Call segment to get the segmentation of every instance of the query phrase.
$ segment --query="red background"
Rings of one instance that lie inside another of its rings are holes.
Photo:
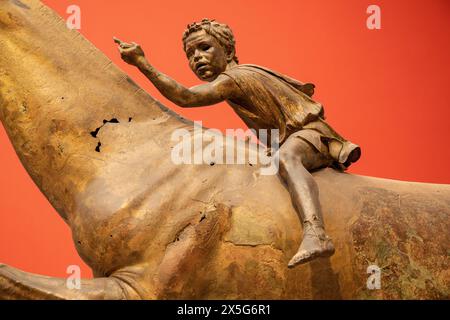
[[[44,2],[65,18],[67,5],[76,4],[81,7],[81,33],[99,48],[152,95],[174,110],[193,120],[202,120],[206,126],[222,129],[244,127],[242,123],[226,105],[187,110],[176,107],[161,96],[141,74],[121,61],[111,37],[116,36],[125,41],[135,41],[142,45],[150,62],[167,74],[187,85],[199,83],[188,67],[181,43],[181,35],[188,23],[208,16],[227,23],[233,28],[237,41],[237,53],[241,63],[251,63],[263,65],[303,81],[316,83],[316,99],[324,104],[328,122],[347,138],[361,145],[363,152],[362,159],[351,168],[352,173],[404,180],[440,183],[450,183],[449,119],[450,79],[450,0],[404,1],[356,0],[352,1],[246,0],[147,1],[141,0],[116,1],[104,0],[45,0]],[[33,183],[21,165],[1,125],[0,128],[0,261],[28,271],[54,276],[65,276],[68,264],[81,265],[83,277],[90,277],[91,273],[78,256],[73,246],[69,229]],[[366,26],[367,8],[372,3],[381,7],[382,30],[368,30]]]

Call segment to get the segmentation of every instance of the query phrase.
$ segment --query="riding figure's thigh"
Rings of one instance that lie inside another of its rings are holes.
[[[321,152],[309,142],[300,137],[292,134],[282,145],[279,150],[280,161],[282,165],[302,165],[306,170],[311,171],[318,169],[327,167],[331,165],[333,161],[328,153],[328,149],[326,145],[321,146],[322,152]]]

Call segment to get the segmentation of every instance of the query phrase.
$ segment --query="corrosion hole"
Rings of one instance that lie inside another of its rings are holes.
[[[103,125],[102,125],[94,130],[89,133],[93,136],[92,137],[96,138],[100,129],[107,123],[119,123],[118,119],[116,118],[111,118],[113,119],[109,120],[104,119],[103,121]]]
[[[214,166],[215,164],[216,163],[212,162],[211,161],[210,166]]]
[[[79,242],[77,243],[81,245],[81,241],[77,241]]]
[[[100,152],[101,142],[98,142],[98,144],[96,148],[95,149],[96,152]]]
[[[132,121],[132,117],[129,117],[128,123],[129,122],[131,122]]]
[[[200,220],[201,223],[205,218],[206,220],[206,215],[203,215]]]
[[[96,138],[99,131],[101,127],[98,128],[94,131],[90,132],[91,135],[95,138]]]

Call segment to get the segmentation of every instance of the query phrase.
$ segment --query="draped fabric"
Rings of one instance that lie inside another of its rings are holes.
[[[269,69],[256,65],[242,64],[227,70],[223,73],[232,79],[241,90],[243,94],[238,98],[227,101],[250,129],[279,129],[279,144],[282,145],[289,136],[294,135],[303,139],[313,146],[317,151],[331,158],[338,164],[345,164],[344,168],[348,166],[348,157],[356,149],[360,152],[358,146],[346,140],[328,125],[325,121],[324,110],[322,105],[311,98],[314,92],[314,85],[309,83],[305,84]],[[357,160],[355,157],[353,162]]]

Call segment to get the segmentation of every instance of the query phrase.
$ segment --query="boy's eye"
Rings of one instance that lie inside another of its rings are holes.
[[[208,50],[211,46],[207,44],[203,44],[205,45],[202,45],[201,49],[204,51]]]

